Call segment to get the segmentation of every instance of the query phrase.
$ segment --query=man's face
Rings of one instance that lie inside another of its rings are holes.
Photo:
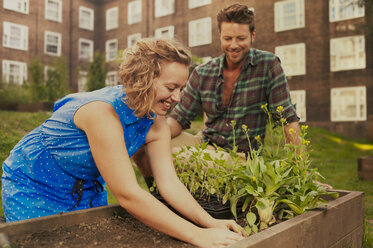
[[[241,63],[245,57],[247,53],[251,47],[252,42],[255,36],[255,30],[252,35],[250,32],[250,28],[248,24],[241,24],[237,23],[223,22],[221,25],[220,39],[221,43],[221,47],[222,51],[226,54],[226,61],[228,65],[237,65]]]

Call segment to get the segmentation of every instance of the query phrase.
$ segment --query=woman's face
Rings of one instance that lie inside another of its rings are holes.
[[[173,103],[176,103],[180,101],[182,90],[186,83],[188,78],[189,71],[187,66],[183,64],[175,62],[165,63],[161,65],[161,69],[160,74],[154,81],[156,89],[156,95],[154,103],[152,108],[155,114],[162,116],[164,116],[171,107]]]

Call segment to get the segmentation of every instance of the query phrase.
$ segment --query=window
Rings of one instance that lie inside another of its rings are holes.
[[[175,6],[174,8],[175,0],[154,0],[155,10],[155,18],[160,17],[172,14],[175,12]]]
[[[170,39],[174,38],[174,26],[169,26],[165,27],[159,28],[155,30],[155,37],[158,38],[172,38]]]
[[[304,0],[288,0],[275,3],[275,30],[276,32],[294,29],[299,28],[303,28],[305,25],[305,17]]]
[[[85,29],[88,30],[94,30],[94,10],[81,6],[79,9],[79,28]]]
[[[333,88],[331,90],[331,121],[364,121],[367,119],[366,114],[366,86],[361,86],[359,87],[355,87]]]
[[[93,59],[93,50],[94,52],[93,41],[91,40],[89,40],[81,38],[79,40],[79,50],[78,55],[79,53],[79,59],[81,60],[85,60],[92,61]]]
[[[29,13],[29,0],[4,0],[3,3],[3,8],[6,9],[7,9],[22,13],[27,14]]]
[[[136,0],[128,3],[128,24],[130,25],[132,24],[141,22],[142,8],[141,0]]]
[[[303,43],[298,43],[296,44],[281,46],[276,47],[275,50],[276,55],[280,58],[282,66],[284,70],[286,76],[306,75],[304,74],[306,73],[305,44]]]
[[[62,1],[60,0],[45,0],[45,19],[46,19],[58,22],[62,22]]]
[[[118,7],[113,7],[115,8],[111,8],[106,11],[106,30],[109,30],[118,28]]]
[[[205,18],[204,18],[192,21],[189,22],[189,46],[191,47],[209,44],[212,42],[212,37],[211,39],[212,34],[211,25],[211,17],[207,17]]]
[[[114,39],[106,41],[106,61],[112,61],[116,59],[117,58],[118,48],[118,43],[117,39]]]
[[[366,68],[365,40],[365,36],[349,36],[351,37],[335,38],[330,40],[330,65],[331,71],[336,71],[356,69],[361,69]]]
[[[49,31],[45,31],[45,35],[44,40],[45,43],[44,52],[46,54],[57,56],[60,56],[61,54],[61,35],[62,34]]]
[[[141,33],[137,33],[129,35],[128,36],[128,45],[126,46],[131,47],[134,45],[135,45],[135,44],[137,40],[141,39]]]
[[[292,102],[295,105],[296,111],[297,114],[300,119],[300,122],[305,122],[306,120],[306,91],[304,90],[293,90],[295,91],[290,91],[290,94]]]
[[[16,24],[8,22],[3,22],[3,46],[5,47],[27,51],[28,49],[28,27],[23,25]]]
[[[106,82],[105,82],[107,86],[113,86],[118,85],[118,76],[117,71],[111,71],[107,73]]]
[[[189,10],[190,9],[195,8],[206,5],[211,4],[211,0],[189,0],[188,3]]]
[[[23,84],[23,82],[27,80],[27,64],[23,62],[13,61],[7,60],[3,60],[2,65],[3,66],[2,71],[3,75],[2,75],[5,82],[21,85]]]
[[[333,22],[350,19],[362,17],[364,16],[364,6],[358,6],[357,1],[355,0],[329,0],[329,22]]]
[[[78,92],[83,92],[87,91],[87,87],[88,73],[85,71],[81,71],[79,72],[78,87]]]

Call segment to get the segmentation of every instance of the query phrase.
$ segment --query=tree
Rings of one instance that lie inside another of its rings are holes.
[[[68,93],[69,92],[68,87],[68,72],[67,65],[63,57],[58,57],[53,61],[52,66],[48,68],[47,73],[46,85],[47,93],[47,100],[50,101],[54,101],[62,97]]]
[[[107,74],[105,58],[98,52],[96,52],[93,60],[90,66],[88,71],[87,88],[88,91],[91,91],[99,89],[105,87],[106,74]]]
[[[37,102],[46,100],[47,96],[47,93],[45,85],[44,76],[44,67],[39,57],[35,57],[37,58],[33,59],[29,67],[30,77],[30,83],[29,87],[31,95],[32,101]]]

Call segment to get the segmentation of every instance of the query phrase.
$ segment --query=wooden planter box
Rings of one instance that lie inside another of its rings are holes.
[[[373,156],[366,156],[358,158],[358,176],[363,180],[369,180],[373,181]]]
[[[339,191],[341,196],[337,199],[331,200],[326,208],[310,211],[287,221],[282,222],[256,234],[252,235],[237,243],[229,247],[232,248],[285,248],[299,247],[306,248],[310,247],[321,248],[331,247],[336,248],[341,247],[361,247],[363,238],[364,202],[364,193],[352,191]],[[57,229],[60,227],[71,227],[75,225],[84,225],[113,217],[113,215],[121,216],[121,219],[132,218],[124,209],[117,205],[110,206],[78,211],[57,215],[10,223],[5,223],[0,225],[0,232],[7,234],[9,239],[13,243],[17,243],[16,240],[27,235],[32,236],[38,233]],[[190,247],[189,245],[169,237],[163,234],[158,233],[154,236],[149,238],[155,240],[154,245],[143,245],[140,242],[135,245],[122,245],[126,242],[123,240],[116,245],[111,245],[111,248],[116,247],[154,247],[162,247],[162,237],[168,240],[167,247]],[[38,243],[33,247],[108,247],[104,244],[96,241],[90,245],[90,243],[80,244],[76,246],[54,243],[46,244]],[[97,230],[102,233],[95,236],[104,235],[108,229],[103,230]],[[144,231],[146,235],[154,235],[149,229]],[[53,242],[59,242],[57,235]],[[135,232],[142,232],[139,227]],[[161,244],[161,246],[157,245],[157,242]],[[128,222],[123,221],[124,225]]]

